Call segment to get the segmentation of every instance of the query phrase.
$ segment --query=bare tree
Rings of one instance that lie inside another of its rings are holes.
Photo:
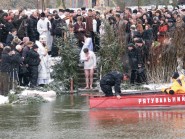
[[[62,6],[65,10],[66,8],[65,0],[62,0]]]

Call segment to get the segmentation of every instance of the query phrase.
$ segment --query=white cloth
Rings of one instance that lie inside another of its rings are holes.
[[[51,49],[53,41],[53,36],[52,38],[50,30],[51,28],[51,23],[48,19],[48,18],[43,19],[45,20],[40,19],[37,24],[37,31],[39,32],[40,36],[42,35],[46,36],[46,44],[48,48],[48,51],[51,51]]]
[[[89,51],[89,53],[87,57],[84,52],[81,52],[81,60],[85,61],[84,62],[84,69],[94,69],[96,66],[96,56],[93,51]],[[89,56],[89,60],[88,58]]]
[[[44,47],[40,41],[36,41],[36,45],[40,48],[38,48],[38,52],[40,56],[41,61],[39,65],[38,72],[38,79],[37,81],[38,85],[41,84],[48,84],[50,79],[50,69],[51,61],[50,57],[47,52],[46,48],[44,48]]]
[[[97,22],[94,18],[93,20],[93,32],[96,33],[97,31]]]
[[[93,45],[92,38],[86,38],[83,46],[81,50],[82,52],[84,48],[87,48],[91,51],[93,51]]]

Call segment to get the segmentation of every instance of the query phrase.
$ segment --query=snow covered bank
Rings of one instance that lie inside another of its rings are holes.
[[[42,92],[43,91],[33,90],[24,90],[23,92],[22,90],[21,96],[28,96],[32,97],[36,95],[38,95],[44,98],[44,100],[49,101],[49,102],[55,100],[56,96],[56,92],[52,91]]]
[[[8,97],[7,97],[0,95],[0,105],[9,103]]]
[[[171,83],[167,83],[165,84],[155,84],[143,85],[143,87],[148,88],[150,90],[161,90],[162,88],[166,88],[170,87]]]

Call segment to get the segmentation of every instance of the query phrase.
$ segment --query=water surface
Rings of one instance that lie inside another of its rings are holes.
[[[48,103],[41,104],[6,106],[0,106],[0,139],[42,139],[40,138],[49,139],[124,139],[165,139],[181,139],[185,138],[185,110],[155,110],[149,111],[147,110],[143,111],[131,110],[133,111],[117,110],[89,110],[88,105],[88,98],[76,95],[72,96],[68,95],[59,97],[55,101]]]

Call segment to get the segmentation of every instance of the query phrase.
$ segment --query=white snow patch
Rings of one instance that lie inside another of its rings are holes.
[[[25,90],[23,91],[22,91],[21,95],[24,96],[29,96],[34,97],[32,96],[38,95],[42,96],[45,100],[50,101],[51,101],[55,100],[56,96],[56,92],[51,90],[51,91],[44,92],[36,90]]]
[[[8,97],[7,97],[0,95],[0,105],[4,104],[9,103]]]
[[[171,86],[171,83],[166,83],[164,84],[155,84],[143,85],[143,87],[149,88],[151,90],[161,90],[163,88],[167,88]]]

